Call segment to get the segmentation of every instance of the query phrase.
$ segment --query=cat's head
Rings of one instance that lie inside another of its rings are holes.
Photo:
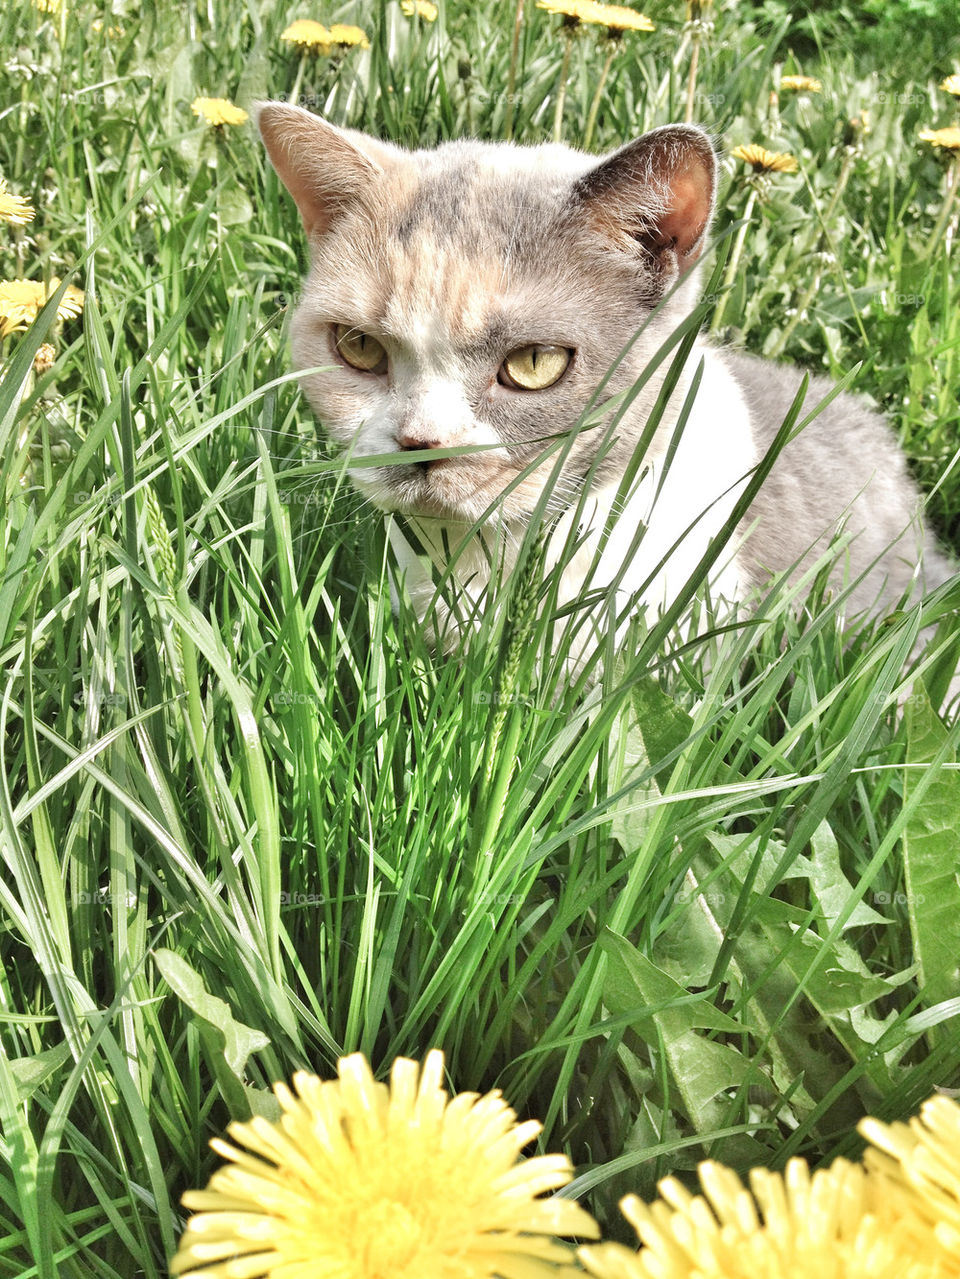
[[[259,109],[258,124],[274,167],[298,206],[310,245],[311,269],[292,323],[292,346],[307,395],[328,434],[357,457],[436,448],[491,446],[465,456],[351,470],[356,485],[381,508],[472,521],[544,450],[548,438],[572,428],[617,356],[666,294],[670,299],[607,384],[607,396],[629,385],[695,300],[691,270],[702,251],[715,199],[717,164],[708,136],[694,126],[674,125],[652,131],[601,159],[552,144],[530,147],[462,141],[411,153],[351,130],[336,128],[296,106],[268,102]],[[551,468],[545,462],[503,500],[508,519],[533,510]],[[564,468],[573,485],[590,465],[600,432],[579,435]],[[620,449],[633,447],[628,419]]]

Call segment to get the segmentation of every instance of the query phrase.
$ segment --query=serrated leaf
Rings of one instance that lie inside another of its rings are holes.
[[[249,1114],[250,1108],[244,1085],[244,1073],[249,1054],[268,1047],[271,1041],[265,1034],[236,1020],[229,1005],[223,1000],[209,993],[200,975],[179,955],[168,949],[161,948],[153,952],[158,968],[169,986],[199,1019],[199,1029],[227,1103],[234,1114]]]
[[[779,869],[785,847],[780,841],[770,838],[765,838],[761,849],[758,835],[745,840],[744,836],[730,836],[707,831],[707,839],[723,860],[725,871],[729,872],[739,885],[743,885],[749,877],[752,884],[752,891],[765,896],[772,892],[783,879],[806,874],[804,869],[796,870],[794,862],[784,870]],[[759,864],[755,864],[759,855]]]
[[[283,1114],[282,1109],[276,1095],[270,1090],[244,1085],[244,1092],[247,1106],[251,1116],[258,1116],[264,1118],[273,1123],[278,1122]]]
[[[828,823],[824,820],[811,835],[811,857],[803,860],[808,861],[811,892],[822,913],[827,932],[831,930],[848,903],[853,892],[853,887],[843,873],[840,864],[838,843]],[[843,926],[844,930],[854,926],[869,924],[882,924],[888,922],[881,915],[860,899]]]
[[[960,844],[956,833],[960,808],[960,772],[941,768],[911,810],[903,834],[904,864],[908,914],[916,959],[919,963],[923,1002],[928,1007],[960,995]],[[944,753],[948,735],[931,705],[922,681],[918,681],[906,709],[907,739],[904,802],[908,806],[923,774],[913,766],[932,763],[937,757],[954,762],[953,752]]]
[[[690,1001],[690,994],[633,948],[624,938],[606,928],[599,941],[609,960],[604,986],[604,1001],[611,1012],[633,1016],[632,1029],[647,1042],[663,1050],[675,1085],[683,1099],[684,1107],[698,1132],[706,1132],[722,1122],[721,1105],[714,1100],[720,1092],[741,1085],[756,1068],[736,1049],[705,1037],[692,1027],[697,1026],[743,1033],[744,1027],[711,1005],[706,997]],[[655,1007],[676,1000],[688,1001],[644,1016],[645,1006]]]
[[[692,718],[668,696],[654,679],[648,677],[639,681],[632,694],[632,705],[647,759],[654,766],[677,750],[692,735],[693,723]],[[673,761],[655,772],[655,779],[661,791],[666,785],[677,761]]]
[[[691,998],[691,993],[630,944],[626,939],[606,928],[600,938],[600,945],[609,958],[604,990],[604,1001],[610,1010],[618,1015],[635,1017],[634,1026],[653,1020],[654,1016],[662,1020],[663,1027],[675,1036],[694,1027],[743,1034],[743,1025],[713,1006],[708,995]],[[645,1012],[647,1007],[661,1009],[659,1013]]]
[[[13,1058],[9,1061],[10,1071],[16,1083],[18,1101],[22,1102],[27,1100],[35,1093],[37,1089],[62,1067],[72,1056],[69,1044],[65,1040],[52,1048],[29,1057]]]

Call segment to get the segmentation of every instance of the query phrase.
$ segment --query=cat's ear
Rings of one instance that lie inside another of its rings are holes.
[[[353,130],[337,128],[300,107],[278,102],[265,102],[256,105],[256,122],[274,168],[296,203],[309,238],[326,230],[339,211],[355,200],[381,176],[397,153],[392,147]]]
[[[574,200],[595,229],[625,249],[638,245],[652,257],[666,278],[682,273],[695,264],[702,251],[713,212],[717,181],[717,159],[708,135],[694,125],[669,125],[649,132],[608,156],[579,180],[574,191]]]

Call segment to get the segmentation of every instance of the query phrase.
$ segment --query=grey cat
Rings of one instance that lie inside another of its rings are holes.
[[[698,300],[697,266],[711,222],[717,189],[718,163],[708,134],[687,124],[659,127],[600,159],[557,144],[531,147],[460,141],[413,153],[326,122],[296,107],[267,102],[257,120],[273,165],[298,206],[310,242],[311,269],[292,323],[292,347],[308,398],[328,433],[357,458],[414,450],[410,464],[352,468],[352,481],[376,506],[414,518],[420,539],[441,567],[450,541],[462,541],[454,577],[477,599],[489,581],[491,545],[506,563],[547,483],[556,453],[542,461],[546,439],[576,426],[598,385],[626,344],[640,330],[604,389],[604,401],[615,406]],[[697,340],[674,396],[650,443],[639,479],[625,499],[617,490],[666,375],[666,360],[616,426],[614,442],[581,493],[605,431],[578,433],[549,499],[562,512],[550,545],[555,560],[575,521],[581,545],[563,569],[561,601],[619,578],[618,593],[652,615],[673,601],[734,505],[785,416],[802,380],[799,372]],[[952,565],[919,523],[920,499],[889,427],[856,399],[843,393],[786,446],[710,578],[712,597],[742,600],[773,573],[808,564],[826,549],[841,520],[848,542],[834,575],[854,584],[845,604],[848,616],[890,605],[910,589],[931,588],[951,576]],[[402,537],[394,541],[415,599],[425,608],[430,580]],[[699,370],[701,382],[674,455],[666,466],[668,448],[691,380]],[[805,407],[807,412],[831,390],[828,381],[812,379]],[[462,446],[478,451],[430,460],[421,451]],[[502,493],[478,537],[468,532]]]

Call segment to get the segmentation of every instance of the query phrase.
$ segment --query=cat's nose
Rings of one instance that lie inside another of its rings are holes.
[[[405,428],[398,433],[397,440],[400,451],[407,451],[436,449],[445,447],[445,443],[438,432],[414,428]]]
[[[448,442],[441,437],[439,432],[414,428],[404,428],[398,434],[397,439],[400,451],[430,450],[444,447]],[[433,467],[439,465],[442,460],[433,461],[427,458],[422,458],[410,463],[423,474],[428,474]]]

